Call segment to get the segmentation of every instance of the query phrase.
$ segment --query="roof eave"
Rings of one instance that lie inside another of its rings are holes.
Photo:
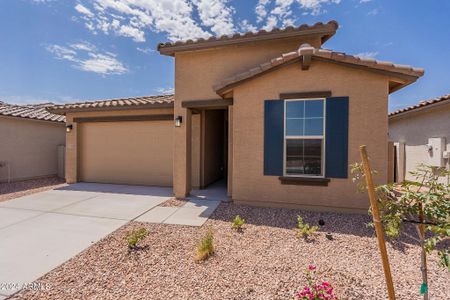
[[[359,69],[387,76],[393,78],[400,79],[402,82],[398,85],[394,87],[389,89],[389,93],[391,93],[405,87],[410,84],[414,83],[417,79],[423,75],[412,75],[391,71],[379,69],[368,66],[351,64],[352,63],[338,61],[328,58],[320,57],[312,55],[312,59],[315,60],[329,62],[349,67],[356,69]],[[237,81],[216,89],[216,93],[220,96],[224,95],[231,92],[233,88],[253,79],[293,63],[301,61],[302,56],[298,57],[282,63],[276,66],[266,70],[254,76],[250,77]]]
[[[410,109],[403,111],[397,113],[389,114],[389,120],[395,119],[403,117],[407,115],[413,114],[438,107],[448,105],[450,105],[450,101],[441,101],[436,103],[428,104],[423,106]]]
[[[222,40],[220,38],[212,41],[194,42],[184,44],[167,46],[163,44],[158,44],[157,50],[163,55],[174,56],[176,52],[192,51],[234,45],[240,45],[250,43],[283,39],[295,37],[321,36],[322,44],[331,38],[336,32],[338,28],[337,23],[328,22],[330,23],[324,24],[322,28],[313,28],[301,30],[283,31],[275,33],[271,33],[249,36],[241,36],[233,40],[233,38]]]
[[[45,122],[49,123],[60,124],[65,123],[65,120],[57,120],[43,119],[27,117],[18,116],[8,115],[1,115],[0,113],[0,117],[2,117],[12,119],[17,119],[33,121]]]
[[[138,105],[116,106],[107,106],[97,107],[75,108],[51,108],[53,107],[46,108],[49,112],[54,114],[65,115],[68,113],[84,112],[99,111],[109,111],[132,110],[148,109],[169,108],[173,108],[175,103],[164,103],[146,104]]]

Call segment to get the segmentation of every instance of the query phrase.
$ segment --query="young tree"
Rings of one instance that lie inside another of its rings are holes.
[[[376,191],[383,225],[385,233],[388,237],[393,238],[398,236],[404,223],[412,223],[416,225],[417,230],[422,250],[421,255],[421,263],[422,279],[421,292],[426,300],[428,299],[427,255],[434,250],[439,243],[450,239],[450,171],[443,168],[438,168],[422,165],[410,174],[415,180],[407,180],[400,184],[390,184],[377,186]],[[361,164],[357,163],[352,166],[352,172],[354,175],[354,181],[358,181],[358,186],[360,190],[365,189],[364,180],[360,180],[364,177]],[[437,250],[441,264],[450,271],[450,248]]]

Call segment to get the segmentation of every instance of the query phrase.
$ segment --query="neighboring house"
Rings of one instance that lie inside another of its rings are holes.
[[[29,105],[14,105],[0,102],[0,182],[14,181],[23,180],[56,175],[64,176],[62,160],[58,165],[58,146],[65,146],[65,117],[63,116],[50,113],[45,109],[53,103]]]
[[[422,101],[415,105],[398,110],[389,114],[389,139],[394,142],[396,147],[395,181],[400,182],[406,179],[413,179],[410,172],[415,170],[421,164],[433,166],[450,168],[450,94],[433,99]]]
[[[361,211],[368,207],[367,197],[358,194],[349,174],[349,164],[360,160],[359,146],[365,144],[368,148],[373,168],[379,171],[379,182],[387,182],[388,140],[388,94],[414,82],[423,74],[423,70],[402,65],[362,58],[322,49],[322,44],[332,37],[338,28],[337,22],[332,21],[325,24],[305,25],[295,28],[278,29],[182,42],[159,44],[158,49],[161,54],[175,57],[175,95],[158,96],[88,102],[55,106],[50,110],[54,113],[65,114],[72,131],[67,135],[66,176],[68,183],[83,181],[173,186],[176,197],[182,198],[189,194],[193,187],[203,187],[221,178],[226,178],[229,196],[237,203],[261,205],[297,207],[324,210]]]

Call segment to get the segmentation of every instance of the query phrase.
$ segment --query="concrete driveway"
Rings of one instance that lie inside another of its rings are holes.
[[[147,187],[103,184],[80,183],[53,190],[30,195],[0,203],[0,300],[22,288],[24,284],[31,283],[37,279],[126,223],[143,215],[172,196],[172,188]]]

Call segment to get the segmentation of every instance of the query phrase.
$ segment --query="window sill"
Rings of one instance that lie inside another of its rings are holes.
[[[280,176],[279,179],[281,183],[281,184],[292,185],[299,185],[320,186],[327,186],[331,179],[327,178],[320,178],[302,177],[284,176]]]

